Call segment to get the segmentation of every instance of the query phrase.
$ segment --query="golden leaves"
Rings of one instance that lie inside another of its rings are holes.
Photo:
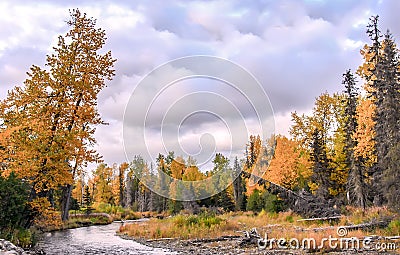
[[[287,188],[292,189],[298,184],[298,180],[301,176],[304,177],[309,177],[311,174],[309,168],[310,164],[308,155],[305,152],[299,145],[299,143],[293,140],[287,138],[283,136],[276,136],[276,144],[275,153],[273,158],[268,169],[264,175],[263,178],[283,186]]]
[[[69,23],[70,31],[64,36],[60,36],[54,53],[47,56],[46,70],[33,65],[28,73],[28,77],[22,87],[17,87],[10,92],[5,100],[0,103],[0,119],[5,122],[0,128],[0,144],[4,149],[0,159],[7,162],[8,171],[15,171],[20,177],[29,180],[37,193],[57,189],[61,186],[73,183],[78,170],[88,162],[99,160],[99,155],[91,147],[95,142],[94,136],[95,126],[103,123],[97,111],[97,95],[105,85],[105,79],[111,79],[114,74],[113,64],[116,60],[112,59],[110,51],[104,54],[99,53],[105,42],[105,30],[95,28],[96,21],[77,10],[72,10]]]
[[[369,167],[373,165],[377,160],[375,152],[375,143],[374,139],[375,135],[375,124],[374,119],[375,111],[376,107],[372,99],[362,99],[359,104],[357,108],[357,120],[358,126],[353,138],[357,141],[357,145],[354,150],[355,157],[361,157],[365,159],[365,165]]]

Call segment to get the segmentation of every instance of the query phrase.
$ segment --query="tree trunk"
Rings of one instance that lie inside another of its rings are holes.
[[[62,213],[61,215],[62,221],[67,221],[69,218],[69,210],[71,198],[72,189],[72,185],[68,184],[63,188],[62,195],[61,207]]]

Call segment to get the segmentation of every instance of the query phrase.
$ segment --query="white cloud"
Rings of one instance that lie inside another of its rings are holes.
[[[307,1],[288,0],[282,1],[161,1],[125,1],[121,2],[97,1],[40,1],[36,2],[14,1],[0,1],[0,98],[4,98],[7,90],[17,84],[21,85],[31,64],[43,66],[46,56],[56,44],[58,35],[65,33],[67,29],[68,9],[77,7],[90,16],[97,18],[98,25],[105,30],[108,38],[105,49],[110,50],[116,59],[116,76],[99,95],[99,112],[110,125],[99,127],[96,133],[98,143],[97,148],[108,164],[124,161],[122,130],[125,107],[136,87],[146,74],[158,66],[173,59],[190,55],[214,55],[234,61],[248,70],[259,80],[271,101],[275,113],[276,131],[287,135],[290,124],[290,111],[310,109],[316,96],[325,91],[341,91],[341,74],[348,68],[355,70],[360,62],[359,49],[368,39],[365,34],[365,25],[371,14],[381,14],[383,32],[390,27],[397,38],[400,34],[397,11],[400,2],[394,0],[380,1]],[[150,123],[158,123],[169,108],[179,98],[200,89],[218,94],[226,98],[226,104],[221,104],[222,100],[209,97],[207,101],[192,97],[180,111],[173,108],[173,123],[203,104],[214,105],[216,112],[233,123],[232,133],[238,132],[239,122],[246,118],[252,130],[258,129],[245,102],[238,93],[227,87],[204,81],[182,83],[169,89],[153,108],[153,117],[149,119]],[[216,119],[199,118],[188,121],[179,138],[189,151],[197,152],[200,134],[208,132],[214,135],[216,144],[224,149],[229,147],[228,133]],[[146,99],[154,97],[155,85],[163,82],[154,77],[153,84],[138,92],[140,96],[135,103],[135,107],[140,107]],[[135,139],[140,139],[137,128],[132,124],[126,128],[136,134],[126,146],[139,151],[146,149],[144,144],[135,144]],[[158,140],[160,137],[155,134],[148,141],[153,152],[163,149]],[[262,101],[266,96],[251,91],[247,92],[253,102]],[[228,102],[243,110],[245,117],[237,117]],[[168,76],[179,75],[189,71],[170,68]],[[239,145],[232,149],[239,154]],[[205,143],[213,143],[206,137]]]

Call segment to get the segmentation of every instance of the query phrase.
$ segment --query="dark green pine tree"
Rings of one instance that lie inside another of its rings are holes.
[[[6,179],[0,175],[0,237],[9,238],[6,234],[12,234],[14,229],[22,228],[26,228],[30,227],[33,222],[34,213],[28,204],[29,192],[30,188],[27,183],[17,178],[13,171]]]
[[[263,209],[264,205],[264,201],[261,195],[259,190],[255,189],[252,194],[248,197],[246,208],[247,211],[259,212]]]
[[[397,210],[400,209],[399,201],[400,197],[400,183],[398,182],[400,175],[399,161],[400,147],[400,106],[399,55],[397,48],[389,30],[385,35],[382,45],[381,53],[379,61],[376,67],[376,80],[373,85],[376,91],[376,98],[375,102],[376,106],[375,124],[376,138],[377,162],[380,171],[376,179],[380,181],[381,193],[387,202],[389,206]]]
[[[83,196],[83,200],[84,210],[85,214],[88,215],[93,211],[93,208],[91,206],[92,202],[92,198],[89,190],[89,186],[86,186],[85,189]]]
[[[323,137],[320,130],[318,128],[314,130],[311,145],[311,153],[310,157],[312,162],[313,172],[311,178],[312,182],[319,186],[315,193],[316,195],[322,198],[326,199],[330,198],[329,189],[331,185],[330,178],[331,173],[330,162],[329,158],[327,156],[326,149],[326,145]]]
[[[379,108],[382,100],[382,94],[380,89],[379,89],[381,81],[377,80],[378,74],[379,64],[381,57],[381,43],[380,39],[382,36],[381,32],[378,27],[379,17],[378,15],[371,17],[368,25],[367,26],[367,34],[373,44],[368,47],[368,54],[372,56],[364,65],[366,70],[360,72],[361,77],[365,79],[367,86],[367,96],[373,99],[376,108]],[[374,205],[380,206],[383,202],[382,181],[382,176],[383,168],[379,164],[379,155],[378,148],[382,142],[382,135],[377,133],[374,138],[375,144],[374,152],[378,157],[378,162],[367,169],[368,174],[372,177],[372,188],[368,194],[369,199],[373,200]],[[375,125],[375,131],[379,133],[377,125],[381,125],[377,122]],[[374,120],[376,123],[377,119]]]
[[[370,38],[372,42],[372,46],[368,48],[370,53],[374,53],[374,56],[371,61],[372,61],[376,64],[379,60],[379,51],[381,47],[380,39],[382,36],[378,26],[379,19],[379,15],[375,15],[377,16],[372,16],[368,25],[367,26],[367,34],[369,38]],[[372,65],[372,72],[375,68],[375,65]],[[374,74],[373,71],[372,74]]]
[[[354,77],[350,70],[347,70],[345,74],[343,74],[343,83],[345,88],[344,93],[345,97],[344,101],[345,107],[345,114],[344,125],[346,129],[345,136],[345,161],[346,165],[349,170],[348,185],[347,190],[350,203],[362,208],[366,208],[367,187],[366,187],[364,171],[362,164],[362,158],[360,157],[355,158],[354,152],[357,142],[354,137],[357,127],[357,115],[356,111],[359,97],[358,90],[356,86],[356,82]]]
[[[223,189],[217,196],[217,203],[218,207],[222,207],[224,210],[225,211],[234,211],[235,209],[235,204],[232,198],[228,193],[226,189]]]
[[[235,178],[233,182],[233,186],[235,205],[235,210],[238,211],[242,210],[245,211],[246,209],[246,199],[245,195],[246,189],[246,185],[242,175],[242,170],[237,157],[235,157],[233,168],[233,177]]]

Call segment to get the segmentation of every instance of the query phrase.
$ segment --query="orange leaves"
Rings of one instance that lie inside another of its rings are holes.
[[[200,172],[197,166],[188,166],[185,171],[183,177],[182,175],[182,180],[187,181],[196,181],[204,179],[204,174]]]
[[[360,103],[357,108],[357,113],[358,117],[357,121],[358,125],[357,130],[354,136],[354,139],[357,140],[357,145],[354,150],[355,156],[365,158],[365,164],[370,167],[376,162],[377,158],[375,152],[375,143],[374,139],[375,135],[375,124],[374,119],[375,111],[376,107],[372,99],[362,99]]]
[[[176,178],[174,179],[179,179],[181,180],[186,168],[186,166],[182,158],[175,158],[177,159],[173,159],[169,167],[169,168],[171,172],[171,177]]]
[[[7,162],[7,170],[16,172],[20,177],[29,180],[34,191],[42,196],[50,191],[67,185],[71,188],[78,171],[89,162],[97,161],[101,158],[91,147],[95,141],[94,136],[95,126],[103,123],[97,111],[97,95],[105,85],[105,79],[110,80],[114,74],[113,64],[116,60],[112,58],[110,52],[103,54],[99,52],[106,41],[104,30],[95,28],[95,20],[75,9],[71,13],[71,19],[68,23],[70,30],[65,36],[60,36],[53,54],[47,56],[46,70],[34,65],[28,71],[28,76],[22,87],[17,87],[10,92],[5,100],[0,103],[0,120],[5,121],[0,127],[0,146],[4,147],[0,160]]]
[[[273,158],[267,171],[262,177],[273,182],[281,185],[287,188],[292,189],[298,184],[298,179],[301,177],[309,177],[311,174],[309,168],[309,162],[308,157],[298,143],[283,136],[276,136],[276,144],[275,153]]]

